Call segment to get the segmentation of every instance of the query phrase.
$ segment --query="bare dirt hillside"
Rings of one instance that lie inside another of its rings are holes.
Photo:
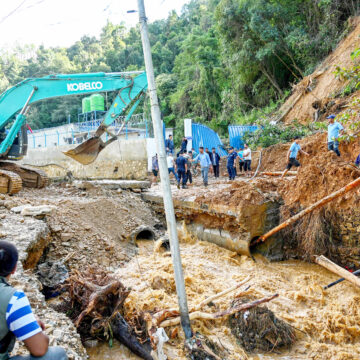
[[[353,63],[350,56],[353,51],[360,46],[360,16],[350,20],[349,26],[353,29],[347,37],[343,39],[333,53],[328,56],[319,66],[314,73],[304,78],[301,82],[294,86],[292,94],[280,109],[281,119],[286,123],[290,123],[296,119],[302,123],[308,123],[314,120],[325,118],[325,115],[331,112],[337,113],[342,111],[355,95],[345,98],[336,97],[346,83],[340,80],[335,76],[334,72],[337,66],[346,68],[351,66]]]

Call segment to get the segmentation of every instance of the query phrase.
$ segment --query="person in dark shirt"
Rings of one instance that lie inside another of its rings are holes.
[[[179,157],[180,153],[185,151],[186,149],[187,151],[187,145],[188,141],[186,137],[183,137],[181,144],[180,150],[177,154],[177,157]]]
[[[180,183],[182,179],[182,187],[183,189],[187,188],[186,184],[187,178],[186,174],[187,172],[187,159],[183,156],[183,152],[180,152],[179,156],[176,160],[177,171],[178,177],[178,188],[180,188]]]
[[[219,177],[219,167],[220,157],[218,153],[216,153],[216,151],[214,147],[213,146],[211,154],[210,152],[209,155],[210,159],[213,169],[214,177],[217,178]]]
[[[172,155],[174,152],[174,147],[173,136],[171,135],[170,134],[168,139],[166,139],[165,143],[166,151],[171,153]]]
[[[235,160],[237,157],[238,156],[233,147],[229,147],[229,152],[227,160],[227,168],[229,176],[229,180],[234,180],[235,178],[235,171],[234,164]]]
[[[192,151],[186,152],[188,151],[184,151],[184,155],[183,155],[187,161],[186,182],[190,182],[188,183],[192,184],[192,175],[191,171],[192,165]]]

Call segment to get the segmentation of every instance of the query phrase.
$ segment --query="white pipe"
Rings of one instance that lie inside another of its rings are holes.
[[[190,339],[192,334],[188,309],[183,272],[182,267],[175,214],[172,197],[168,171],[162,125],[154,75],[150,43],[148,35],[148,30],[144,4],[144,0],[138,0],[139,17],[144,56],[146,70],[147,74],[148,86],[151,108],[151,112],[157,149],[161,183],[163,192],[164,206],[170,242],[172,258],[175,276],[175,281],[181,319],[181,324],[185,334],[186,339]]]

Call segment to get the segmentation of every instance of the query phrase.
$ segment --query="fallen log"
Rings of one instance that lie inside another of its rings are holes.
[[[108,274],[104,270],[93,267],[81,273],[75,269],[66,281],[64,289],[68,290],[70,305],[72,310],[71,315],[73,321],[83,339],[91,337],[107,340],[113,337],[118,340],[137,355],[146,360],[152,360],[151,356],[132,333],[131,329],[120,313],[124,302],[130,292],[121,282]]]
[[[203,307],[213,301],[237,289],[249,281],[253,277],[249,276],[247,278],[233,286],[233,287],[227,289],[219,293],[207,298],[201,302],[196,305],[190,310],[191,312],[200,310]]]
[[[334,263],[323,255],[319,256],[315,256],[315,262],[341,277],[342,277],[350,282],[354,285],[360,288],[360,279],[350,272]]]
[[[268,176],[282,176],[283,172],[260,172],[259,175]],[[297,172],[295,171],[289,171],[285,174],[288,176],[298,175],[297,174]]]
[[[136,337],[132,334],[128,324],[118,312],[111,321],[111,325],[114,338],[131,350],[132,352],[140,357],[145,360],[153,360],[153,358],[138,341]]]
[[[294,223],[301,218],[313,211],[325,205],[335,199],[354,189],[360,185],[360,177],[338,190],[318,201],[289,219],[282,223],[263,235],[258,238],[252,239],[251,246],[258,244],[263,242],[276,233]]]
[[[324,290],[326,290],[344,281],[345,279],[346,278],[341,278],[323,287]],[[360,277],[360,269],[358,270],[357,270],[351,273],[354,275],[359,275]]]
[[[231,315],[240,311],[244,311],[270,301],[279,296],[278,294],[274,294],[274,295],[251,302],[239,305],[239,306],[215,313],[207,313],[199,311],[196,311],[189,314],[191,320],[199,319],[208,320],[215,320],[219,318]],[[180,316],[175,318],[163,321],[160,325],[160,327],[167,327],[177,325],[180,323]]]

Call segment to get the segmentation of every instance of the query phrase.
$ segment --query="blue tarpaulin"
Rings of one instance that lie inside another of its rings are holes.
[[[231,125],[229,126],[228,127],[229,134],[230,146],[231,146],[237,149],[241,148],[244,144],[243,139],[244,134],[247,132],[253,132],[259,129],[259,127],[255,125]]]
[[[192,144],[194,149],[199,153],[199,147],[202,146],[209,149],[211,153],[212,146],[213,148],[214,146],[217,152],[220,156],[226,156],[227,153],[223,146],[221,139],[215,131],[204,125],[200,124],[192,123]]]

